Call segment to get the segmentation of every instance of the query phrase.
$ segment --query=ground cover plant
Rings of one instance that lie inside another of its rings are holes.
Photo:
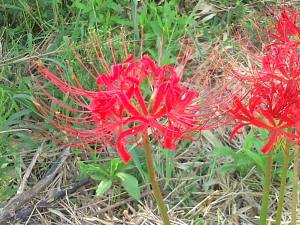
[[[14,9],[13,13],[6,11],[2,33],[4,41],[2,59],[2,110],[2,128],[1,137],[5,141],[1,151],[1,199],[3,206],[0,216],[7,221],[26,201],[32,200],[31,205],[16,212],[16,216],[32,224],[41,220],[45,223],[94,224],[162,224],[156,200],[152,198],[149,180],[155,180],[146,162],[142,146],[151,146],[156,174],[162,194],[165,198],[165,209],[172,224],[237,224],[265,224],[266,220],[278,223],[296,223],[297,202],[290,204],[288,200],[282,208],[284,190],[287,200],[292,192],[297,200],[297,170],[288,170],[287,166],[295,149],[279,151],[281,147],[297,145],[297,104],[298,96],[293,94],[297,87],[286,90],[285,79],[280,78],[278,84],[256,81],[266,70],[275,77],[285,69],[283,60],[280,67],[273,67],[273,49],[284,48],[297,41],[296,13],[291,16],[292,8],[287,8],[287,15],[281,14],[284,7],[277,2],[270,11],[289,24],[286,28],[276,27],[276,17],[260,17],[261,3],[250,4],[246,2],[230,3],[218,2],[219,7],[212,1],[191,3],[193,7],[181,7],[185,2],[168,1],[158,4],[153,2],[99,1],[95,2],[55,1],[45,4],[38,1],[25,3],[12,1],[3,3],[3,9]],[[280,99],[280,107],[287,93],[289,97],[286,102],[284,117],[281,113],[273,114],[275,123],[285,124],[279,130],[266,111]],[[269,46],[270,55],[261,50],[273,39],[279,41]],[[83,123],[75,118],[81,118],[90,113],[86,109],[95,111],[86,118],[91,123]],[[248,15],[249,11],[264,23],[259,26]],[[42,201],[37,204],[29,190],[35,190]],[[8,26],[17,20],[21,22],[19,30]],[[161,81],[149,75],[152,69],[152,74],[163,75]],[[279,208],[275,199],[280,186]],[[273,100],[268,103],[267,93],[274,95]],[[243,128],[250,123],[258,129]],[[147,114],[157,117],[150,123]],[[117,98],[113,97],[116,88],[120,88]],[[253,102],[256,107],[247,109],[249,102]],[[39,12],[39,17],[32,18],[33,12]],[[264,62],[263,72],[259,73],[261,69],[260,60]],[[275,216],[276,209],[285,209],[282,216],[279,210]],[[108,80],[107,74],[113,74],[114,79]],[[255,122],[261,118],[257,114],[269,119]],[[297,168],[296,152],[293,168]],[[117,159],[119,153],[125,164]],[[50,191],[41,192],[41,186]],[[232,133],[231,124],[237,125]],[[61,144],[70,145],[72,149],[66,148]],[[97,92],[106,94],[94,97]],[[269,23],[274,27],[267,31]],[[273,186],[269,192],[267,183]],[[285,185],[286,175],[290,178]],[[286,34],[284,41],[279,38]],[[282,139],[284,134],[288,142]]]

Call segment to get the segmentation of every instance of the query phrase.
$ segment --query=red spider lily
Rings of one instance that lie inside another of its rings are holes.
[[[131,158],[125,147],[129,143],[142,143],[151,131],[152,137],[161,143],[164,148],[176,149],[175,141],[187,139],[196,140],[201,130],[216,127],[223,123],[224,114],[221,109],[228,105],[232,98],[232,93],[228,89],[229,80],[225,77],[220,80],[214,78],[218,81],[213,88],[209,86],[212,78],[207,72],[218,60],[213,63],[206,63],[187,81],[182,81],[183,72],[194,49],[190,43],[181,47],[184,54],[174,67],[168,66],[158,66],[149,56],[144,56],[138,61],[132,54],[129,58],[124,41],[124,53],[127,59],[121,63],[117,63],[111,40],[110,42],[111,54],[114,60],[114,64],[110,67],[103,52],[99,39],[91,34],[91,42],[99,63],[93,61],[91,52],[87,45],[85,49],[90,63],[88,67],[72,46],[76,57],[83,67],[98,85],[98,91],[89,91],[83,88],[75,74],[72,75],[73,85],[66,81],[62,72],[59,72],[59,77],[55,76],[40,63],[34,63],[35,69],[65,94],[71,100],[80,106],[82,110],[72,109],[49,94],[38,79],[34,77],[35,82],[51,101],[72,112],[87,116],[79,117],[73,117],[64,115],[51,108],[42,98],[37,95],[37,107],[42,114],[68,137],[67,143],[58,141],[59,143],[71,146],[76,146],[87,151],[98,151],[110,144],[116,146],[119,154],[126,164]],[[74,124],[88,125],[90,130],[86,131],[74,128]],[[99,148],[92,150],[84,146],[90,144],[98,144]],[[144,82],[149,86],[144,90]],[[104,75],[99,71],[104,70]],[[100,69],[95,65],[101,65]]]
[[[298,50],[300,43],[300,41],[290,41],[292,42],[287,42],[281,45],[276,46],[271,49],[270,50],[267,56],[263,58],[262,62],[263,66],[262,70],[260,74],[260,77],[265,80],[276,80],[282,83],[288,83],[292,80],[297,84],[299,83],[300,75],[300,71],[299,67],[300,59],[299,55]]]
[[[227,111],[235,122],[235,127],[231,135],[231,139],[237,134],[242,127],[249,125],[256,127],[263,128],[269,131],[268,143],[261,149],[266,154],[274,144],[279,143],[283,144],[285,139],[289,140],[291,143],[300,145],[300,134],[299,123],[300,118],[299,105],[300,98],[299,94],[300,90],[299,67],[300,59],[298,50],[300,41],[295,39],[298,35],[299,29],[296,24],[298,15],[294,10],[291,15],[284,9],[280,18],[274,17],[274,26],[266,30],[256,25],[258,39],[260,43],[255,45],[251,40],[246,31],[242,28],[242,33],[238,33],[236,28],[233,30],[236,38],[244,51],[242,57],[237,59],[228,54],[233,63],[221,63],[225,71],[232,76],[238,78],[241,82],[245,84],[246,93],[248,88],[248,95],[240,93],[235,97],[235,102],[231,108]],[[287,128],[294,128],[292,133],[285,132]],[[259,50],[257,46],[262,46],[263,50]],[[240,63],[243,56],[246,61]]]
[[[284,9],[281,14],[280,18],[276,18],[276,23],[275,21],[274,26],[268,29],[267,30],[269,34],[269,36],[275,39],[281,43],[289,42],[290,41],[296,38],[297,40],[300,36],[300,29],[297,25],[297,21],[299,21],[298,17],[300,13],[297,13],[295,9],[291,12],[290,12],[285,9]],[[273,33],[269,31],[271,31],[276,31]]]
[[[256,83],[250,92],[250,96],[246,99],[242,100],[239,98],[235,98],[235,106],[228,111],[236,121],[235,126],[230,138],[231,139],[240,132],[238,130],[245,126],[250,125],[260,128],[263,128],[269,131],[270,135],[267,139],[268,143],[261,149],[262,152],[267,153],[273,145],[278,143],[284,144],[284,138],[288,139],[291,143],[300,144],[300,136],[299,129],[296,128],[297,134],[292,134],[285,131],[285,129],[299,127],[300,115],[298,108],[300,102],[300,98],[294,81],[290,81],[288,84],[284,83],[280,83],[276,82],[262,83]]]
[[[275,9],[268,9],[273,13],[268,17],[272,23],[271,28],[263,28],[257,21],[252,32],[254,34],[255,40],[252,39],[242,24],[241,27],[235,25],[232,30],[236,39],[239,44],[239,49],[242,48],[242,54],[239,54],[239,57],[233,56],[226,50],[224,49],[231,62],[224,65],[224,70],[232,76],[237,78],[241,81],[250,86],[259,80],[264,82],[271,79],[286,79],[292,75],[286,74],[282,74],[283,67],[286,66],[295,71],[298,62],[296,59],[298,56],[297,48],[299,47],[299,41],[300,29],[297,24],[299,15],[296,11],[285,7],[279,15],[275,13]],[[298,76],[297,73],[293,72],[293,76]]]

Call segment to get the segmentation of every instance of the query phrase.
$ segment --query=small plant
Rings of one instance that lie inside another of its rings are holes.
[[[137,179],[133,176],[127,173],[123,172],[124,171],[134,167],[128,164],[124,164],[121,160],[117,159],[112,160],[101,164],[86,164],[80,161],[80,174],[76,179],[80,180],[87,176],[91,176],[95,180],[100,182],[97,188],[96,193],[99,195],[104,193],[115,184],[120,184],[120,180],[121,180],[126,191],[133,197],[138,200],[140,199],[140,191]]]
[[[252,129],[248,134],[243,144],[243,148],[238,152],[230,147],[226,146],[219,147],[208,153],[209,155],[222,156],[229,156],[233,158],[233,162],[224,164],[216,170],[220,172],[224,172],[236,170],[242,177],[246,176],[255,165],[259,173],[265,174],[266,170],[265,166],[267,162],[267,156],[261,151],[262,147],[266,144],[266,139],[268,136],[268,132],[264,129],[258,128],[256,132]],[[282,151],[277,151],[273,153],[273,161],[279,165],[283,165],[283,155]],[[272,176],[274,179],[276,174],[281,174],[283,168],[279,167],[278,169],[272,171]],[[290,180],[294,179],[292,178],[293,171],[288,171]],[[277,142],[276,149],[280,149],[281,144]]]

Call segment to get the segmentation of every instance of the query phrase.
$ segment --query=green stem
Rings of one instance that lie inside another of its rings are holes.
[[[289,149],[290,143],[287,139],[286,141],[286,145],[284,153],[284,158],[282,170],[281,182],[279,195],[278,208],[277,206],[276,220],[275,225],[280,225],[281,223],[281,218],[283,206],[284,200],[284,195],[285,191],[287,174],[289,159]]]
[[[292,196],[292,214],[291,225],[296,225],[297,209],[298,190],[298,155],[299,157],[298,145],[295,145],[294,167],[293,165],[294,173],[293,187]]]
[[[165,225],[171,225],[170,222],[167,212],[166,207],[163,200],[159,185],[157,179],[154,166],[152,154],[150,146],[150,143],[148,138],[146,138],[144,145],[144,147],[146,159],[147,166],[150,179],[155,199],[156,199],[158,207],[162,217],[164,224]]]
[[[272,146],[273,147],[269,150],[268,155],[266,170],[265,183],[263,191],[262,206],[261,212],[260,215],[260,221],[259,225],[266,225],[267,220],[268,208],[269,190],[270,190],[271,176],[272,171],[273,157],[274,147]]]

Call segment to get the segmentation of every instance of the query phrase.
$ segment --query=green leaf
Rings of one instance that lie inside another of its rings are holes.
[[[225,172],[233,170],[237,169],[236,168],[236,164],[228,164],[224,165],[218,168],[217,171],[220,172]]]
[[[172,157],[175,152],[174,150],[167,149],[163,149],[163,153],[166,159],[166,175],[167,181],[166,179],[165,189],[169,183],[169,180],[171,177],[173,166],[172,167],[173,163],[173,157]]]
[[[82,14],[85,14],[93,10],[93,6],[85,6],[82,11]]]
[[[237,155],[236,160],[237,158],[236,162],[238,167],[239,166],[247,165],[251,162],[249,161],[252,161],[250,157],[244,153],[240,152],[238,152]]]
[[[145,151],[141,151],[144,149],[141,149],[137,147],[136,148],[136,143],[134,146],[133,144],[131,148],[128,148],[133,160],[136,167],[139,171],[142,177],[142,178],[144,181],[144,182],[148,181],[146,179],[144,170],[142,169],[142,165],[140,160],[139,159],[139,154],[138,156],[137,152],[144,154],[144,152]],[[144,155],[143,156],[142,158],[144,158]]]
[[[148,21],[147,16],[149,19],[149,15],[147,14],[148,10],[147,3],[142,10],[142,11],[138,17],[138,22],[139,20],[140,25],[145,25],[147,20],[148,23]]]
[[[251,150],[245,149],[244,148],[244,152],[251,157],[260,168],[264,173],[266,173],[266,169],[262,159],[260,156],[255,153],[254,154]]]
[[[134,27],[134,26],[133,22],[121,20],[119,21],[115,22],[121,25],[132,27]]]
[[[269,134],[268,131],[262,128],[258,128],[261,138],[264,139],[268,138]]]
[[[22,110],[18,112],[13,114],[7,119],[7,124],[5,125],[10,125],[12,121],[16,119],[17,118],[21,117],[31,112],[31,110],[27,109],[23,109],[25,110]]]
[[[31,147],[38,148],[39,146],[39,144],[34,140],[30,137],[25,134],[21,133],[18,133],[18,136],[24,140],[24,144],[23,142],[24,146],[25,144],[27,145],[28,143]]]
[[[216,148],[212,151],[207,154],[210,155],[225,156],[231,156],[235,158],[236,156],[236,152],[232,149],[229,147],[225,146],[221,146],[221,147]]]
[[[99,195],[100,195],[106,192],[112,185],[112,181],[107,179],[103,180],[102,180],[98,186],[97,191],[96,189],[96,194]]]
[[[95,180],[105,180],[107,179],[103,176],[96,174],[92,175],[91,174],[91,178]]]
[[[161,27],[157,21],[151,21],[150,24],[151,27],[155,33],[157,37],[161,37],[162,35],[162,31]]]
[[[138,200],[140,200],[140,190],[139,188],[137,179],[133,176],[132,175],[121,172],[117,173],[116,176],[120,178],[124,183],[123,182],[124,187],[131,196]]]
[[[112,179],[114,174],[118,168],[118,166],[120,162],[120,160],[118,159],[114,159],[110,161],[111,168],[110,169],[110,173]]]
[[[77,8],[79,9],[83,9],[88,6],[86,6],[86,5],[78,1],[74,3]]]
[[[243,148],[246,149],[251,150],[252,148],[254,136],[254,133],[252,129],[248,134],[244,141]]]
[[[85,172],[91,171],[98,172],[99,172],[103,174],[108,177],[111,175],[109,174],[99,166],[97,166],[86,164],[82,162],[80,162],[79,165],[80,165],[80,169]]]
[[[25,9],[19,7],[14,5],[6,4],[1,4],[0,7],[4,9],[4,10],[7,9],[12,9],[16,10],[25,11]]]
[[[32,43],[33,45],[32,35],[30,32],[28,35],[28,49],[31,50],[32,50]]]
[[[32,101],[32,97],[30,95],[24,94],[17,94],[13,95],[13,98],[20,98],[27,99],[31,101]]]
[[[167,14],[171,13],[171,9],[170,6],[166,0],[164,3],[164,13]]]
[[[263,141],[258,138],[253,138],[253,144],[256,150],[259,151],[261,150],[264,145],[264,141]]]
[[[108,4],[107,7],[112,9],[117,12],[121,12],[124,11],[123,8],[115,3],[111,2],[113,3]]]

